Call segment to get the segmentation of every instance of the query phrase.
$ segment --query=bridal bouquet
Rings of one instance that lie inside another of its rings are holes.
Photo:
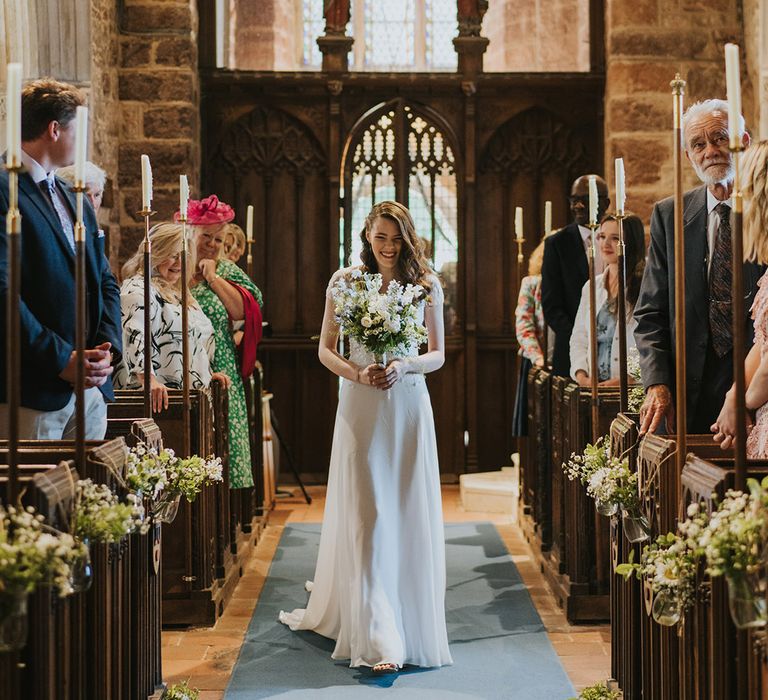
[[[426,290],[419,285],[402,285],[394,280],[389,283],[386,293],[379,292],[383,282],[381,274],[365,273],[356,269],[347,277],[337,281],[331,292],[334,305],[335,319],[342,333],[354,339],[383,362],[384,355],[403,355],[427,341],[427,331],[417,318],[417,302],[426,296]]]

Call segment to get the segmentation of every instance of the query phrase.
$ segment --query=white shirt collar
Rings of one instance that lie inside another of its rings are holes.
[[[584,242],[587,243],[590,239],[592,233],[590,228],[578,224],[579,231],[581,235]]]
[[[707,212],[709,216],[715,208],[715,207],[722,203],[727,205],[732,208],[732,200],[730,197],[727,199],[722,201],[717,199],[707,187]]]
[[[48,179],[49,175],[39,163],[22,149],[21,154],[22,165],[26,168],[35,183],[38,184],[44,180]]]

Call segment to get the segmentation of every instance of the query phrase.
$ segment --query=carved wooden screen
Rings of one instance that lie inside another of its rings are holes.
[[[238,223],[244,227],[247,205],[252,204],[255,210],[253,258],[253,279],[264,295],[264,317],[271,323],[274,335],[258,352],[265,369],[265,389],[276,391],[273,405],[275,421],[299,463],[323,473],[326,468],[333,422],[333,411],[317,410],[318,406],[334,406],[336,391],[332,376],[317,360],[317,335],[321,326],[329,270],[334,268],[325,234],[318,236],[318,230],[326,230],[328,217],[328,187],[326,154],[316,133],[315,112],[294,107],[294,112],[269,106],[258,106],[233,119],[212,139],[205,192],[215,192],[235,209]],[[323,455],[320,464],[314,465],[319,455]]]
[[[518,372],[517,347],[514,337],[515,309],[522,276],[527,275],[527,262],[543,233],[544,201],[553,201],[553,224],[557,229],[569,222],[566,194],[571,181],[578,175],[588,171],[595,158],[586,158],[594,138],[583,130],[569,125],[564,118],[543,107],[533,107],[521,111],[489,131],[487,140],[481,149],[478,164],[478,204],[482,225],[478,231],[476,255],[482,262],[482,274],[477,275],[478,383],[487,386],[497,382],[503,386],[515,387]],[[478,422],[477,432],[478,460],[480,464],[496,464],[516,448],[510,434],[514,404],[514,390],[506,394],[491,393],[478,398],[486,408],[485,419]],[[524,209],[524,266],[518,267],[516,245],[514,241],[514,214],[516,205]],[[499,443],[498,435],[508,436],[507,444]]]
[[[445,368],[428,379],[435,409],[438,442],[443,473],[455,472],[463,460],[457,449],[464,437],[464,406],[454,388],[463,386],[463,341],[460,333],[458,203],[457,164],[455,150],[455,139],[446,123],[430,109],[397,99],[370,109],[351,129],[345,149],[343,180],[344,190],[343,234],[340,241],[340,265],[359,264],[362,244],[360,237],[365,219],[373,204],[388,199],[395,199],[409,207],[418,233],[423,241],[431,263],[441,280],[445,295],[445,329],[448,347]]]

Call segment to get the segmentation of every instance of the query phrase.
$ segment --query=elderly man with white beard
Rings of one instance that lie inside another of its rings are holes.
[[[729,149],[729,130],[727,102],[711,99],[691,105],[683,117],[683,133],[686,156],[703,185],[684,194],[685,284],[687,412],[687,433],[708,433],[715,422],[733,378],[732,319],[731,288],[733,265],[731,250],[730,199],[734,173],[732,155]],[[634,314],[637,321],[635,334],[646,398],[640,412],[641,433],[661,430],[665,419],[667,432],[674,431],[674,407],[673,400],[676,360],[675,351],[674,294],[674,199],[670,197],[655,204],[651,220],[651,240],[648,260]],[[763,268],[747,262],[744,266],[745,307],[747,351],[752,344],[753,332],[749,311]],[[749,135],[744,131],[744,146],[749,145]]]

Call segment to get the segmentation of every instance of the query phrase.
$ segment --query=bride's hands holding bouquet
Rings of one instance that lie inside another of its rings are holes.
[[[406,370],[405,363],[401,360],[395,359],[383,371],[381,380],[375,385],[384,390],[390,389],[393,386],[406,374]]]

